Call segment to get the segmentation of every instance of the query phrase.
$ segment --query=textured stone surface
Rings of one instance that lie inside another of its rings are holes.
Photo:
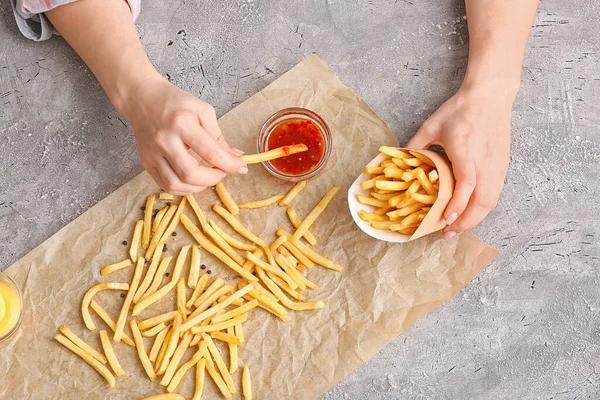
[[[371,360],[322,397],[326,400],[349,399],[547,399],[600,398],[599,245],[600,141],[597,128],[600,123],[600,32],[597,1],[545,0],[540,6],[529,44],[521,90],[514,111],[511,167],[499,207],[475,230],[478,235],[502,251],[495,262],[453,299],[420,321]],[[157,68],[173,82],[212,103],[222,115],[312,53],[317,53],[345,83],[365,99],[405,143],[426,117],[458,88],[466,65],[468,51],[465,13],[462,1],[331,1],[176,0],[172,1],[146,1],[138,25],[141,38]],[[11,264],[77,216],[142,170],[128,123],[115,112],[88,69],[59,37],[44,43],[28,42],[19,35],[7,1],[0,6],[0,231],[0,269]]]

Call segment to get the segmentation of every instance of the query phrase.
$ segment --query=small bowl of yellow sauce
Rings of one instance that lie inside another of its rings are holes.
[[[23,313],[23,298],[20,290],[13,280],[5,274],[0,271],[0,344],[10,338],[18,328],[21,322]]]

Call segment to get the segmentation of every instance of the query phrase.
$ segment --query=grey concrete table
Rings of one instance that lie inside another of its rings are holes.
[[[544,0],[540,6],[528,48],[521,91],[514,109],[511,166],[500,205],[475,232],[501,251],[498,259],[451,301],[438,308],[322,397],[326,399],[600,399],[600,252],[597,242],[600,237],[600,161],[600,25],[597,20],[600,3],[595,0]],[[173,82],[212,103],[222,115],[312,53],[317,53],[345,83],[361,95],[405,142],[431,112],[457,89],[465,69],[469,49],[463,1],[342,1],[175,0],[146,1],[138,25],[142,41],[158,69]],[[9,265],[142,170],[129,126],[113,109],[89,70],[59,37],[38,45],[19,37],[8,2],[2,2],[0,16],[0,269]]]

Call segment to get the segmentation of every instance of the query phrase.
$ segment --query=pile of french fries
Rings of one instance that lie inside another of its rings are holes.
[[[146,200],[143,219],[136,222],[129,250],[129,258],[106,266],[100,270],[101,277],[134,266],[131,282],[101,282],[89,289],[82,300],[81,311],[85,326],[93,332],[97,328],[90,309],[112,330],[112,344],[106,329],[99,332],[103,352],[96,350],[63,324],[54,339],[89,363],[113,388],[116,384],[116,378],[127,373],[119,361],[113,343],[135,347],[142,367],[151,381],[159,379],[166,392],[146,399],[184,399],[176,391],[189,371],[195,367],[195,390],[192,399],[201,399],[207,372],[225,398],[231,397],[238,388],[233,378],[239,368],[239,348],[244,342],[243,325],[259,307],[284,321],[290,321],[288,310],[314,310],[325,306],[321,300],[306,301],[305,290],[318,287],[304,275],[316,265],[342,272],[343,267],[312,249],[318,242],[309,229],[338,192],[339,187],[331,188],[303,221],[293,207],[288,207],[306,185],[306,181],[295,184],[287,193],[279,194],[267,199],[238,205],[222,182],[215,188],[223,205],[214,204],[212,210],[238,234],[239,238],[230,235],[200,207],[193,196],[180,197],[178,204],[168,203],[155,212],[156,195],[150,195]],[[238,218],[241,209],[255,209],[275,204],[286,207],[291,224],[296,229],[293,233],[281,228],[276,233],[277,239],[269,244],[246,227]],[[174,257],[163,251],[179,224],[183,225],[198,244],[184,244],[175,259],[173,269],[169,269]],[[202,264],[203,251],[211,254],[240,277],[236,283],[217,277],[210,279],[211,270]],[[124,292],[124,299],[116,320],[93,298],[101,291]],[[141,315],[174,291],[176,308],[168,312],[140,319]],[[245,399],[252,399],[250,371],[248,365],[244,365],[241,379],[242,393]],[[248,162],[289,154],[289,148],[282,153],[274,151],[257,155],[244,156]],[[162,192],[157,200],[178,201],[175,196]],[[153,339],[149,352],[144,340]],[[228,363],[222,352],[226,347],[228,352]],[[185,362],[186,351],[193,350]],[[185,214],[189,208],[192,215]]]
[[[392,147],[381,146],[379,151],[388,157],[377,166],[368,167],[363,171],[371,178],[361,183],[361,188],[369,192],[368,196],[357,194],[357,198],[360,203],[374,207],[372,213],[361,209],[358,216],[376,229],[393,231],[406,235],[412,235],[417,229],[437,199],[439,188],[439,176],[434,163],[427,157],[416,151],[407,151]]]

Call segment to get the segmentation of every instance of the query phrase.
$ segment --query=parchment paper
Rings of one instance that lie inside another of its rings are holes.
[[[319,311],[291,312],[292,322],[285,323],[259,309],[245,325],[246,342],[240,349],[241,365],[249,363],[257,399],[315,399],[381,349],[418,319],[452,297],[494,259],[497,252],[468,232],[451,241],[441,241],[438,233],[405,244],[391,244],[370,238],[355,226],[349,213],[345,191],[382,144],[397,145],[397,141],[383,121],[358,97],[338,80],[316,56],[312,56],[221,118],[220,124],[229,143],[248,152],[255,152],[255,139],[262,122],[274,112],[284,107],[301,106],[314,110],[326,120],[333,132],[334,149],[327,171],[309,183],[306,189],[293,203],[302,219],[332,185],[342,185],[342,190],[311,229],[319,241],[315,249],[346,267],[342,274],[315,266],[307,276],[319,285],[319,289],[308,292],[308,299],[322,299],[326,306]],[[132,267],[102,278],[99,274],[101,266],[127,258],[128,250],[121,242],[130,240],[135,221],[141,218],[146,195],[159,191],[147,174],[142,173],[89,210],[5,271],[23,288],[26,309],[22,326],[16,335],[0,352],[0,399],[133,399],[163,392],[163,388],[147,379],[133,349],[122,343],[114,346],[127,375],[117,378],[117,387],[112,391],[95,371],[52,339],[59,325],[65,324],[96,348],[101,349],[97,333],[85,330],[80,311],[82,297],[91,286],[102,281],[130,282]],[[238,202],[262,199],[287,190],[290,185],[269,175],[261,165],[254,165],[248,176],[228,176],[224,181]],[[268,241],[274,240],[277,227],[291,228],[283,208],[275,205],[268,209],[242,210],[240,220]],[[123,300],[118,291],[97,294],[96,299],[116,320]],[[209,207],[218,199],[211,189],[196,196],[202,208],[229,233],[234,233]],[[224,266],[202,250],[203,261],[215,276],[234,277]],[[168,254],[174,255],[182,245],[193,241],[180,226],[168,246]],[[174,295],[142,313],[141,320],[175,307]],[[193,390],[193,375],[191,371],[180,387],[180,393],[189,398]],[[221,398],[208,375],[205,398]],[[103,322],[92,312],[99,329],[107,329]],[[153,342],[145,338],[148,351]],[[185,213],[196,220],[189,208]],[[240,371],[233,378],[241,381]]]

